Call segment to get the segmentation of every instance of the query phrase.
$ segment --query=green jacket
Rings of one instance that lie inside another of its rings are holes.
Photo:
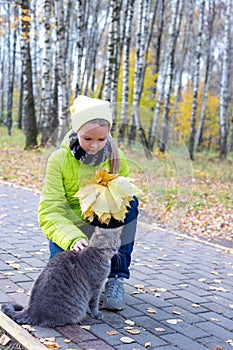
[[[78,228],[85,224],[85,220],[83,219],[78,198],[72,196],[84,185],[83,180],[91,177],[97,169],[106,169],[110,170],[110,162],[108,160],[95,167],[83,164],[74,157],[68,145],[68,139],[66,136],[64,141],[59,149],[53,152],[50,156],[47,165],[44,187],[40,199],[38,210],[38,221],[41,228],[46,237],[65,250],[70,249],[76,240],[83,238],[87,239],[86,235]],[[119,175],[128,177],[130,175],[128,165],[123,153],[119,150],[121,165]]]

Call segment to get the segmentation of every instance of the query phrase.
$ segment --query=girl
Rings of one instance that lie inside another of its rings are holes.
[[[111,259],[111,271],[106,284],[102,308],[120,310],[125,306],[124,278],[128,279],[130,275],[129,271],[135,236],[138,212],[138,201],[136,197],[130,203],[124,222],[124,224],[112,218],[108,226],[102,224],[96,219],[90,224],[83,219],[79,201],[74,196],[81,186],[85,185],[85,179],[91,178],[95,173],[97,169],[107,169],[112,173],[117,173],[122,176],[129,177],[129,170],[126,159],[123,154],[117,147],[115,142],[109,134],[112,124],[112,115],[109,102],[83,96],[78,96],[71,107],[71,115],[72,129],[64,139],[59,149],[52,153],[48,161],[44,186],[41,196],[38,211],[38,219],[40,227],[49,241],[50,258],[61,251],[69,249],[78,252],[88,247],[88,241],[96,226],[108,228],[122,226],[121,245],[117,254]]]

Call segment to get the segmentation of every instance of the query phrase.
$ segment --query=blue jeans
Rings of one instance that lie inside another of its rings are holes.
[[[121,240],[121,245],[119,249],[117,254],[114,255],[111,261],[111,270],[108,278],[120,277],[128,279],[130,276],[129,268],[131,261],[131,256],[133,249],[137,223],[138,211],[138,200],[135,196],[133,201],[131,201],[123,225]],[[88,237],[92,234],[94,230],[94,226],[97,226],[107,228],[122,226],[123,224],[113,218],[108,225],[102,224],[98,220],[94,220],[91,225],[85,225],[80,228]],[[63,251],[60,247],[53,242],[49,240],[50,259],[58,253]]]

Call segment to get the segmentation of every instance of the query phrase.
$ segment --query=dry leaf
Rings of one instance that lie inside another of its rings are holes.
[[[113,331],[108,331],[107,334],[111,336],[114,335],[118,334],[120,333],[116,330],[111,330]]]
[[[163,328],[155,328],[155,331],[160,332],[164,332],[166,330]]]
[[[192,304],[192,307],[196,308],[200,308],[200,305],[196,304]]]
[[[144,287],[144,285],[138,284],[134,285],[134,287],[138,289],[143,289]]]
[[[168,290],[164,288],[157,288],[157,291],[164,292],[166,292]]]
[[[64,339],[64,343],[70,343],[72,341],[69,339]]]
[[[135,325],[135,322],[131,320],[125,320],[125,322],[124,323],[128,325],[133,326]]]
[[[136,329],[128,329],[127,332],[133,335],[135,335],[140,334],[140,330]]]
[[[12,340],[5,334],[3,334],[0,339],[0,345],[5,346]]]
[[[31,325],[25,324],[26,325],[21,325],[21,327],[29,332],[35,332],[36,331],[35,328],[34,329]]]
[[[182,322],[182,320],[180,319],[168,319],[166,322],[170,324],[176,325],[177,324]]]
[[[9,266],[17,270],[20,269],[20,265],[16,263],[12,263],[14,264],[9,264]]]
[[[226,343],[231,345],[232,347],[233,345],[233,339],[228,339],[230,340],[225,341]]]
[[[54,337],[47,337],[46,336],[45,341],[54,342],[55,342],[56,338]]]
[[[228,292],[230,291],[223,288],[223,287],[209,286],[210,291],[211,290],[223,292]]]
[[[181,312],[175,311],[175,310],[171,312],[175,315],[181,315]]]
[[[44,344],[47,348],[51,349],[55,349],[56,350],[60,348],[59,344],[57,343],[56,343],[49,341],[45,341],[44,343],[43,341],[43,346]]]
[[[123,337],[119,339],[124,343],[129,344],[135,342],[135,340],[131,338],[127,337]]]
[[[212,318],[214,317],[210,318],[211,321],[216,322],[220,322],[220,320],[216,318]]]
[[[201,278],[197,280],[200,282],[205,282],[206,280],[206,278]]]
[[[90,330],[91,326],[89,325],[80,325],[80,328],[87,329],[85,330]]]
[[[148,308],[146,309],[148,313],[156,314],[158,312],[154,309],[152,308]]]

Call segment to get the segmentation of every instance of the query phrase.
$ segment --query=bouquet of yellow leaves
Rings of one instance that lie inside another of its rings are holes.
[[[94,220],[95,214],[99,221],[108,225],[112,217],[113,218],[119,221],[124,221],[126,213],[128,212],[127,208],[134,195],[138,195],[142,193],[140,189],[133,183],[133,179],[117,175],[118,174],[109,174],[107,170],[103,169],[104,170],[97,170],[94,177],[73,196],[79,199],[82,212],[84,218],[89,220],[90,222]]]

